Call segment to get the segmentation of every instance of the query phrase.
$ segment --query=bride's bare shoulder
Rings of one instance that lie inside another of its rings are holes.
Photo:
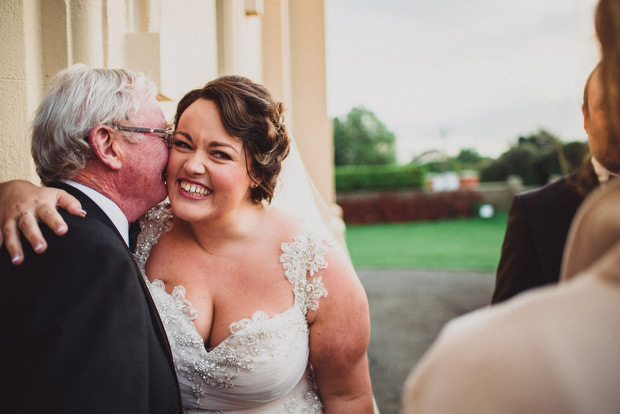
[[[292,240],[297,236],[305,231],[305,225],[303,221],[297,217],[285,211],[273,206],[269,206],[266,211],[264,226],[265,231],[273,234],[277,234],[277,237],[282,241],[287,241]]]

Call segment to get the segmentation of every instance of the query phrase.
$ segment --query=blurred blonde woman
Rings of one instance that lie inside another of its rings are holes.
[[[571,226],[563,260],[560,284],[529,291],[497,306],[476,311],[450,322],[407,379],[403,392],[403,414],[479,413],[616,414],[620,411],[620,299],[620,182],[616,180],[591,194],[581,206]],[[620,0],[601,0],[596,11],[596,28],[602,51],[601,71],[609,109],[609,132],[617,146],[620,127],[620,102],[618,92],[620,80]]]

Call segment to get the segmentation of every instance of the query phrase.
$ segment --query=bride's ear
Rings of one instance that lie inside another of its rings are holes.
[[[112,133],[112,129],[108,126],[104,125],[98,125],[89,131],[88,141],[97,159],[103,164],[109,168],[116,171],[121,169],[122,165],[122,153],[117,136]]]
[[[252,175],[250,175],[250,181],[251,179],[250,188],[253,189],[254,189],[258,187],[262,183],[263,179],[262,177],[255,177]]]

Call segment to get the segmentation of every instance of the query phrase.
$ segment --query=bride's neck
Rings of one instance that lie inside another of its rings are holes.
[[[245,240],[256,234],[261,226],[265,210],[265,207],[261,205],[254,205],[236,214],[212,220],[207,220],[194,222],[190,222],[175,218],[177,223],[188,237],[192,237],[204,250],[211,251],[224,246],[232,242],[237,242]]]

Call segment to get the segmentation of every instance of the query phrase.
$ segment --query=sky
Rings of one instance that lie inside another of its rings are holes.
[[[355,106],[363,106],[373,112],[397,137],[398,160],[404,163],[426,151],[438,150],[455,156],[461,148],[473,148],[482,155],[496,157],[516,143],[518,138],[545,129],[565,142],[586,140],[581,109],[584,82],[600,56],[594,30],[594,13],[597,0],[325,0],[326,28],[327,102],[329,117],[344,116]]]

